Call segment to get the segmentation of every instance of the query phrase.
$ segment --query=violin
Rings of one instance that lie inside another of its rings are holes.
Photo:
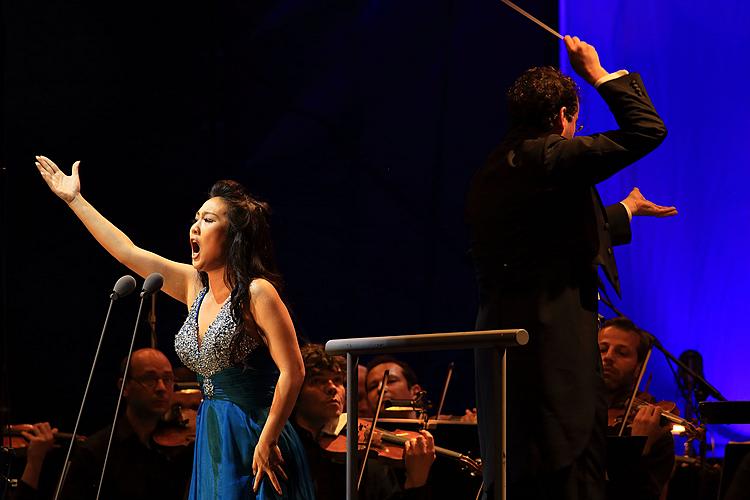
[[[29,443],[23,435],[22,432],[31,432],[34,427],[32,424],[13,424],[7,426],[5,432],[3,433],[2,446],[11,449],[23,449],[27,448]],[[69,442],[73,437],[73,433],[57,432],[55,435],[55,444],[62,442]],[[84,442],[87,438],[81,435],[76,435],[76,442]]]
[[[155,443],[165,447],[186,446],[194,442],[196,437],[196,424],[197,410],[202,399],[202,394],[200,389],[189,388],[173,392],[172,407],[165,415],[152,436]]]
[[[660,425],[664,426],[669,424],[680,425],[685,429],[679,434],[694,437],[698,435],[700,431],[692,422],[679,416],[679,409],[674,401],[666,401],[650,402],[638,397],[634,397],[630,413],[628,416],[626,425],[630,426],[639,410],[643,407],[658,407],[661,411],[661,418]],[[613,428],[622,425],[626,408],[608,408],[608,427]]]
[[[374,432],[372,446],[370,450],[371,456],[383,459],[395,465],[403,465],[404,449],[404,442],[422,435],[415,431],[401,430],[389,431],[376,427],[372,429],[371,421],[361,418],[358,422],[358,450],[363,453],[369,438],[369,433]],[[466,455],[458,452],[437,446],[434,446],[435,452],[437,456],[444,456],[458,461],[473,475],[481,475],[482,468],[480,463]],[[319,439],[319,444],[323,450],[336,457],[342,459],[346,454],[346,435],[340,434],[335,436],[325,435]]]

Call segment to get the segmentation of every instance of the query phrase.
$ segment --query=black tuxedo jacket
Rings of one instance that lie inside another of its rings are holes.
[[[628,74],[602,84],[598,90],[614,115],[619,129],[569,140],[555,134],[534,138],[508,139],[496,149],[472,180],[467,203],[467,219],[471,232],[471,252],[476,266],[480,304],[476,329],[527,328],[531,337],[528,345],[508,351],[508,482],[535,477],[542,470],[556,470],[571,464],[587,447],[599,447],[603,456],[606,411],[601,384],[601,363],[596,339],[597,269],[600,264],[619,294],[619,283],[611,245],[629,240],[629,223],[623,231],[624,207],[610,206],[609,215],[602,205],[594,186],[653,150],[666,137],[666,130],[637,74]],[[494,481],[498,438],[496,424],[500,396],[484,376],[498,360],[490,351],[477,351],[476,360],[479,421],[486,481]]]

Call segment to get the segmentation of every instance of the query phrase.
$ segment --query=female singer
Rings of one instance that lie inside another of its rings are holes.
[[[198,412],[194,462],[190,490],[190,500],[206,499],[277,498],[312,499],[314,494],[302,446],[288,419],[304,379],[304,367],[292,321],[279,293],[280,277],[275,268],[269,231],[267,206],[250,196],[239,183],[226,180],[216,182],[210,191],[210,197],[197,211],[189,233],[192,265],[175,262],[138,247],[81,196],[78,161],[74,163],[71,175],[65,175],[48,157],[36,156],[36,166],[52,192],[65,201],[97,241],[122,264],[143,277],[155,272],[164,275],[163,291],[189,307],[188,318],[174,339],[176,351],[185,365],[199,375],[204,397]]]

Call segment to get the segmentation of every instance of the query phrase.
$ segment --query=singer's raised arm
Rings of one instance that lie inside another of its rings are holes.
[[[121,263],[140,276],[145,277],[152,273],[161,273],[164,277],[163,291],[172,297],[186,304],[194,297],[196,292],[201,286],[196,271],[191,265],[172,261],[135,245],[130,238],[95,209],[80,193],[79,162],[73,163],[71,175],[67,175],[51,160],[43,156],[36,156],[36,165],[41,175],[53,193],[66,202],[96,240],[114,257]]]

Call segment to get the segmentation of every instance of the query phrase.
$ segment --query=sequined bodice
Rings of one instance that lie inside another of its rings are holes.
[[[237,346],[233,346],[233,340],[236,334],[236,324],[232,318],[230,308],[230,300],[226,301],[220,309],[216,317],[209,326],[199,345],[198,338],[198,315],[202,301],[208,291],[207,287],[203,288],[198,294],[189,312],[187,319],[175,337],[175,349],[177,354],[186,367],[204,377],[210,377],[220,371],[239,364],[255,349],[259,346],[259,342],[242,333]]]

